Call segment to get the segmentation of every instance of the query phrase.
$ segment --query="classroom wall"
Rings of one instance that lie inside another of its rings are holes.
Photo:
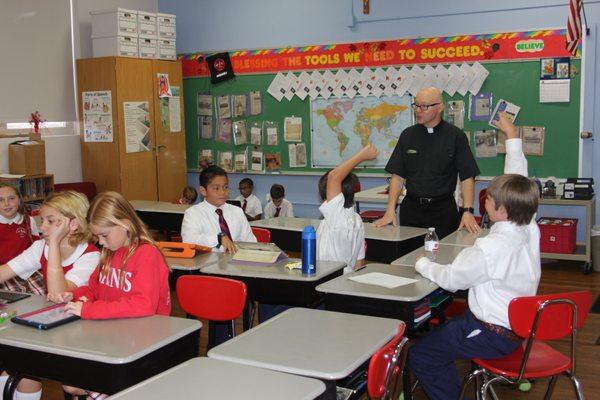
[[[439,36],[461,34],[495,32],[565,26],[567,18],[567,0],[507,0],[503,2],[473,2],[468,0],[413,2],[371,1],[371,15],[362,16],[362,0],[309,0],[301,1],[262,0],[258,2],[238,0],[158,0],[158,11],[177,15],[177,52],[213,51],[235,49],[281,47],[287,45],[305,45],[425,36]],[[600,1],[585,1],[585,7],[588,24],[592,29],[587,41],[582,90],[582,130],[595,131],[600,138],[600,118],[595,116],[598,106],[594,100],[600,92],[600,83],[595,77],[600,61],[596,59],[599,44],[597,37],[600,18]],[[301,216],[317,216],[316,177],[281,176],[276,179],[268,176],[257,176],[257,195],[263,199],[271,182],[277,181],[293,191],[288,197],[303,204],[296,213]],[[586,140],[581,142],[580,176],[592,176],[600,183],[600,156],[594,157],[594,153],[600,154],[600,141]],[[362,179],[363,189],[385,183],[383,179]],[[190,173],[189,181],[197,186],[197,174]],[[237,176],[232,178],[232,188],[237,188]]]

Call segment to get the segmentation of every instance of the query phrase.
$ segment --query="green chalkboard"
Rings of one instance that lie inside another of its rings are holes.
[[[528,156],[529,174],[543,177],[550,176],[562,177],[577,176],[579,151],[580,87],[580,60],[572,60],[572,68],[575,73],[571,82],[570,103],[539,103],[539,81],[540,61],[532,61],[489,63],[483,64],[490,73],[481,90],[493,94],[494,105],[501,98],[520,106],[521,110],[517,119],[517,125],[544,126],[545,128],[544,156]],[[198,152],[202,149],[213,149],[214,157],[221,151],[236,152],[236,146],[207,139],[200,139],[198,130],[197,107],[197,93],[205,93],[214,96],[244,94],[257,90],[262,92],[263,112],[258,115],[243,117],[249,126],[252,122],[275,121],[279,124],[279,146],[261,145],[263,152],[281,152],[281,172],[323,171],[309,167],[311,150],[310,101],[308,97],[304,100],[294,97],[291,101],[283,100],[279,102],[266,92],[275,75],[271,74],[237,76],[234,80],[215,85],[211,84],[209,78],[184,78],[187,161],[189,170],[198,170]],[[308,166],[304,168],[289,168],[288,143],[283,141],[283,128],[284,118],[289,116],[301,117],[303,121],[302,141],[307,145]],[[504,155],[500,155],[490,158],[476,158],[482,176],[495,176],[503,173]],[[473,132],[477,130],[492,129],[486,122],[469,120],[465,109],[464,130],[471,133],[471,145],[474,147]],[[444,100],[464,100],[466,110],[469,104],[468,95],[463,98],[458,94],[451,98],[445,95]],[[383,173],[382,169],[365,169],[365,173]],[[216,129],[216,117],[213,115],[213,129]]]

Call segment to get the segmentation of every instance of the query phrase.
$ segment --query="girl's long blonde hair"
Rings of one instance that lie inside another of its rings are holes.
[[[0,188],[6,187],[12,189],[18,198],[19,200],[18,213],[22,215],[24,219],[28,237],[33,242],[33,237],[31,229],[32,229],[31,224],[29,220],[29,214],[25,205],[21,192],[17,188],[17,187],[5,182],[0,182]]]
[[[70,190],[52,193],[44,200],[43,205],[56,209],[59,213],[68,218],[77,220],[78,224],[78,228],[73,232],[69,234],[68,241],[69,245],[76,246],[82,243],[86,243],[90,241],[92,237],[86,218],[89,206],[89,202],[87,198],[84,194]]]
[[[121,266],[121,271],[120,276],[123,280],[123,271],[129,259],[140,245],[146,243],[156,247],[156,244],[149,233],[147,228],[138,216],[131,204],[119,193],[115,192],[103,192],[96,196],[91,205],[88,212],[87,219],[89,224],[99,227],[108,227],[119,226],[126,229],[129,242],[128,250]],[[109,272],[114,252],[106,248],[102,249],[100,261],[100,274],[107,276]]]

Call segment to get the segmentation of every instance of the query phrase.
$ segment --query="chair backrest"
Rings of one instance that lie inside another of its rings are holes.
[[[177,298],[182,309],[187,313],[195,316],[198,318],[214,321],[227,321],[236,319],[241,315],[245,305],[247,293],[247,289],[244,282],[226,278],[206,276],[186,275],[179,278],[176,285]]]
[[[485,208],[485,203],[487,196],[487,189],[482,189],[479,193],[478,197],[479,207],[479,213],[482,217],[486,211]]]
[[[255,227],[251,227],[251,229],[258,242],[265,243],[270,243],[271,241],[271,234],[269,230],[267,229]]]
[[[405,331],[405,324],[401,323],[395,337],[382,347],[371,357],[368,369],[368,375],[367,388],[370,399],[379,399],[383,400],[390,399],[397,399],[400,393],[401,386],[401,377],[403,366],[404,366],[406,345],[408,339],[404,337]]]
[[[513,299],[509,305],[509,318],[512,330],[521,337],[526,338],[534,331],[536,339],[545,340],[559,339],[572,333],[574,327],[580,329],[588,315],[592,300],[591,292],[587,291],[521,297]],[[535,323],[537,313],[538,314],[537,327]],[[576,315],[576,325],[572,322]]]
[[[97,194],[97,191],[95,183],[90,181],[85,182],[80,182],[66,183],[54,184],[54,191],[57,192],[69,190],[73,190],[85,194],[90,202],[94,199]]]

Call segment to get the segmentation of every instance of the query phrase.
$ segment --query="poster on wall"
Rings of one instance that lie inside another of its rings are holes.
[[[82,92],[84,131],[84,142],[113,142],[113,135],[112,106],[111,91],[93,91],[89,92]]]
[[[151,135],[149,115],[149,102],[145,101],[143,102],[124,102],[123,105],[125,129],[125,137],[126,153],[151,151]]]
[[[181,132],[181,111],[180,90],[180,86],[171,86],[172,93],[172,97],[169,98],[169,102],[168,104],[169,108],[170,122],[170,128],[169,132],[174,133]]]

